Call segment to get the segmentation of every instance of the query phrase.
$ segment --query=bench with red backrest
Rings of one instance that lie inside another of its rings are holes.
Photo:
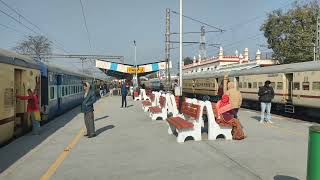
[[[150,97],[150,101],[148,100],[143,101],[142,104],[144,106],[151,106],[153,101],[154,101],[155,97],[155,95],[154,94],[150,94],[149,97]]]
[[[154,106],[149,108],[149,111],[152,113],[159,113],[163,111],[161,109],[165,107],[166,99],[165,97],[161,96],[160,97],[159,101],[160,105],[161,106]]]
[[[180,97],[179,96],[175,96],[175,100],[177,108],[178,110],[179,108],[179,99]],[[183,98],[183,102],[186,100],[184,96]]]
[[[215,117],[215,120],[217,123],[218,124],[221,126],[225,126],[229,127],[231,125],[227,125],[223,122],[226,122],[224,120],[219,118],[216,106],[217,104],[212,102],[212,104],[211,102],[213,112]]]
[[[148,89],[146,91],[146,95],[148,96],[152,94],[152,90]]]
[[[189,129],[194,127],[194,125],[191,121],[187,121],[190,120],[198,120],[200,115],[200,105],[193,104],[185,102],[183,102],[182,106],[182,110],[181,110],[183,115],[189,119],[187,120],[184,119],[180,117],[171,117],[167,118],[168,123],[172,125],[177,129]]]

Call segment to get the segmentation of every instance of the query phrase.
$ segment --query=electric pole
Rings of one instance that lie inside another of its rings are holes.
[[[166,81],[167,87],[171,86],[171,82],[170,69],[170,63],[169,65],[170,61],[170,10],[168,7],[166,10],[166,32],[165,36],[166,42],[165,48],[166,60]]]
[[[201,26],[200,42],[199,53],[200,57],[202,58],[206,58],[206,48],[205,43],[206,45],[205,38],[205,26]]]
[[[320,12],[318,11],[317,23],[317,27],[316,36],[317,37],[316,40],[316,56],[315,60],[319,60],[320,58]]]

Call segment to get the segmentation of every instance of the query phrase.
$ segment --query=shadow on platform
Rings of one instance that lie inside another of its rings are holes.
[[[108,130],[111,129],[112,129],[116,126],[112,125],[108,125],[108,126],[103,127],[97,130],[96,129],[96,134],[97,136],[103,132]]]
[[[100,117],[94,120],[97,121],[98,121],[109,117],[107,114],[106,116]]]
[[[274,180],[299,180],[299,179],[294,177],[282,175],[276,175],[275,177],[274,175]]]
[[[41,127],[41,130],[40,135],[31,135],[31,133],[25,134],[25,135],[11,141],[11,142],[0,148],[0,155],[1,159],[0,164],[0,174],[2,173],[13,164],[33,149],[44,141],[50,136],[60,129],[61,128],[62,128],[80,113],[80,106],[78,106],[63,114],[50,121]]]
[[[260,121],[261,117],[259,116],[253,116],[250,118],[256,119],[254,120]]]

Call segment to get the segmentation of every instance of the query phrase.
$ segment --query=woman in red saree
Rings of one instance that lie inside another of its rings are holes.
[[[223,95],[220,101],[218,101],[216,105],[216,109],[218,117],[217,120],[216,120],[219,125],[226,126],[231,126],[233,127],[232,132],[233,139],[238,140],[244,139],[245,137],[244,133],[242,129],[240,121],[234,117],[235,113],[230,103],[230,100],[228,95]]]

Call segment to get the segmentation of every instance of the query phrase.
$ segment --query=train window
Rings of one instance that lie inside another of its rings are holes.
[[[305,90],[310,90],[310,83],[308,82],[303,82],[302,85],[302,89]]]
[[[320,91],[320,82],[313,82],[312,85],[312,90]]]
[[[277,82],[277,90],[283,90],[283,82]]]
[[[293,85],[293,90],[300,90],[300,82],[294,82]]]
[[[260,87],[264,85],[263,84],[262,82],[258,82],[258,86]]]
[[[243,88],[247,88],[247,82],[243,82]]]
[[[257,86],[257,82],[253,82],[252,87],[253,88],[255,88],[256,90]]]
[[[50,87],[50,99],[54,99],[54,87]]]
[[[65,95],[68,95],[68,87],[65,87]]]
[[[242,82],[239,82],[239,86],[238,84],[239,88],[242,88]]]
[[[65,91],[63,86],[61,92],[62,90],[62,96],[65,96]]]
[[[275,82],[271,82],[270,86],[274,89],[275,87]]]
[[[250,82],[248,82],[248,88],[252,88],[252,83]]]

